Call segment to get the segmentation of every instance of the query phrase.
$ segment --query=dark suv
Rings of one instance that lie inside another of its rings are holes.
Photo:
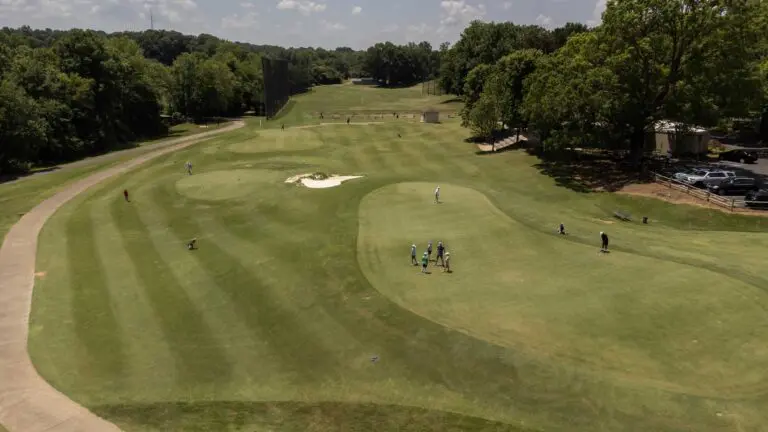
[[[718,155],[719,160],[724,161],[728,161],[744,163],[756,163],[758,159],[757,154],[743,150],[739,149],[735,149],[722,152]]]
[[[748,193],[745,197],[745,203],[747,207],[768,209],[768,190],[761,190],[757,191],[752,191]]]
[[[720,195],[736,195],[743,194],[747,192],[756,190],[758,190],[755,178],[743,177],[732,177],[722,181],[720,184],[711,184],[707,186],[710,192]]]

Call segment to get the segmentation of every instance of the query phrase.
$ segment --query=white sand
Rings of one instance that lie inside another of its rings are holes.
[[[336,187],[340,185],[345,181],[364,177],[362,176],[345,176],[331,175],[329,178],[321,180],[316,180],[309,178],[313,174],[311,173],[310,173],[293,176],[287,179],[284,183],[300,183],[306,187],[315,189],[324,188]]]

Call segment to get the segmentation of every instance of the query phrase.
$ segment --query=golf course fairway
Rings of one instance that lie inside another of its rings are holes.
[[[724,389],[755,386],[767,378],[762,366],[768,363],[768,351],[761,346],[767,334],[734,329],[768,328],[764,302],[756,304],[746,295],[751,289],[748,284],[711,271],[669,261],[621,252],[597,254],[595,246],[568,241],[558,236],[528,229],[496,208],[482,193],[461,186],[444,185],[444,201],[431,206],[428,183],[402,183],[382,188],[365,197],[361,205],[358,251],[361,267],[374,286],[404,307],[444,325],[506,347],[531,351],[552,361],[573,361],[616,372],[622,378],[689,393],[706,392],[717,394]],[[441,267],[430,263],[431,274],[403,270],[409,242],[427,243],[425,239],[444,241],[449,252],[455,248],[452,274],[443,273]],[[728,313],[739,309],[738,316]]]
[[[246,119],[246,126],[155,159],[94,186],[64,205],[47,221],[39,237],[28,348],[36,369],[55,389],[127,431],[287,430],[292,431],[385,430],[414,431],[761,431],[768,422],[768,278],[764,270],[768,220],[614,193],[576,191],[544,167],[541,159],[517,148],[495,153],[480,153],[454,113],[460,108],[447,97],[423,96],[419,88],[379,89],[340,85],[319,87],[296,97],[290,109],[274,122]],[[426,275],[410,262],[410,246],[416,244],[419,258],[429,242],[443,241],[451,255],[452,274],[431,262]],[[306,173],[360,177],[329,188],[313,189],[284,181]],[[442,109],[440,124],[420,124],[417,116],[392,117],[393,110],[419,112],[427,105]],[[382,122],[356,116],[346,125],[346,115],[363,103],[388,115]],[[610,235],[610,253],[598,254],[601,230]],[[634,215],[632,221],[620,222],[612,216],[617,209]],[[441,186],[441,203],[435,203],[433,191]],[[187,160],[194,165],[192,176],[184,169]],[[562,222],[569,235],[555,232]],[[194,237],[197,249],[186,248]]]

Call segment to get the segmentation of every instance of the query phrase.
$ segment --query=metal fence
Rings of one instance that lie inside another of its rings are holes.
[[[655,182],[666,186],[671,189],[683,192],[691,196],[730,210],[731,211],[737,208],[745,208],[745,201],[723,197],[716,194],[713,194],[706,190],[701,189],[689,184],[661,175],[657,173],[653,173],[654,179]]]

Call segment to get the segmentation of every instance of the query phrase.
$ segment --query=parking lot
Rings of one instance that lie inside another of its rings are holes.
[[[750,177],[755,179],[759,188],[768,188],[768,159],[758,159],[757,163],[749,164],[743,164],[736,162],[721,161],[713,162],[681,161],[676,163],[664,170],[666,176],[673,177],[674,173],[686,170],[692,168],[715,168],[735,172],[736,176],[741,177]],[[733,199],[739,201],[744,200],[744,194],[740,195],[728,195],[727,198]]]

